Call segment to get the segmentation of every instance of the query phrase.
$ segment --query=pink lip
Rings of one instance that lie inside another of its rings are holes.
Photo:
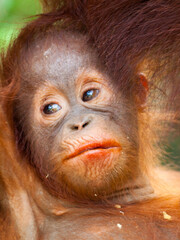
[[[94,150],[101,150],[115,148],[121,148],[120,144],[113,140],[105,140],[107,141],[97,142],[89,142],[86,144],[84,144],[75,149],[75,151],[69,154],[66,158],[66,160],[73,158],[77,156],[86,152],[88,152]]]

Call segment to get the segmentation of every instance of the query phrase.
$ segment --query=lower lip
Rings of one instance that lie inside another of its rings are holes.
[[[72,161],[70,160],[76,161],[80,160],[86,162],[86,161],[90,162],[94,162],[95,160],[95,162],[104,160],[111,157],[110,156],[110,155],[116,153],[120,153],[121,149],[120,147],[111,147],[109,148],[104,148],[106,149],[101,148],[88,150],[81,153],[73,157],[68,159],[68,160]]]

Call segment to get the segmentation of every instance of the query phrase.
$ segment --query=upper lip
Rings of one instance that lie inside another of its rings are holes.
[[[88,142],[90,143],[83,144],[77,148],[65,158],[68,159],[69,159],[81,154],[87,151],[91,150],[100,149],[104,149],[115,148],[120,147],[120,144],[115,141],[111,140],[105,140],[107,141],[92,142]]]

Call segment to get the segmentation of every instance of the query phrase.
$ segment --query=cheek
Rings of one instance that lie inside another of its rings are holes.
[[[37,127],[33,127],[33,129],[31,130],[29,130],[29,132],[28,136],[31,148],[31,150],[34,156],[35,160],[41,161],[43,162],[50,157],[51,152],[53,148],[54,142],[53,136],[52,136],[50,131],[49,130]]]

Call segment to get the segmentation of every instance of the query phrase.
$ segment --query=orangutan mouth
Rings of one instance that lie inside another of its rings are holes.
[[[121,150],[121,148],[120,144],[115,141],[109,140],[111,141],[97,142],[92,142],[82,145],[75,149],[75,151],[69,154],[66,158],[66,160],[73,158],[86,152],[94,151],[97,150],[97,151],[99,150],[101,151],[109,149],[120,148]]]

